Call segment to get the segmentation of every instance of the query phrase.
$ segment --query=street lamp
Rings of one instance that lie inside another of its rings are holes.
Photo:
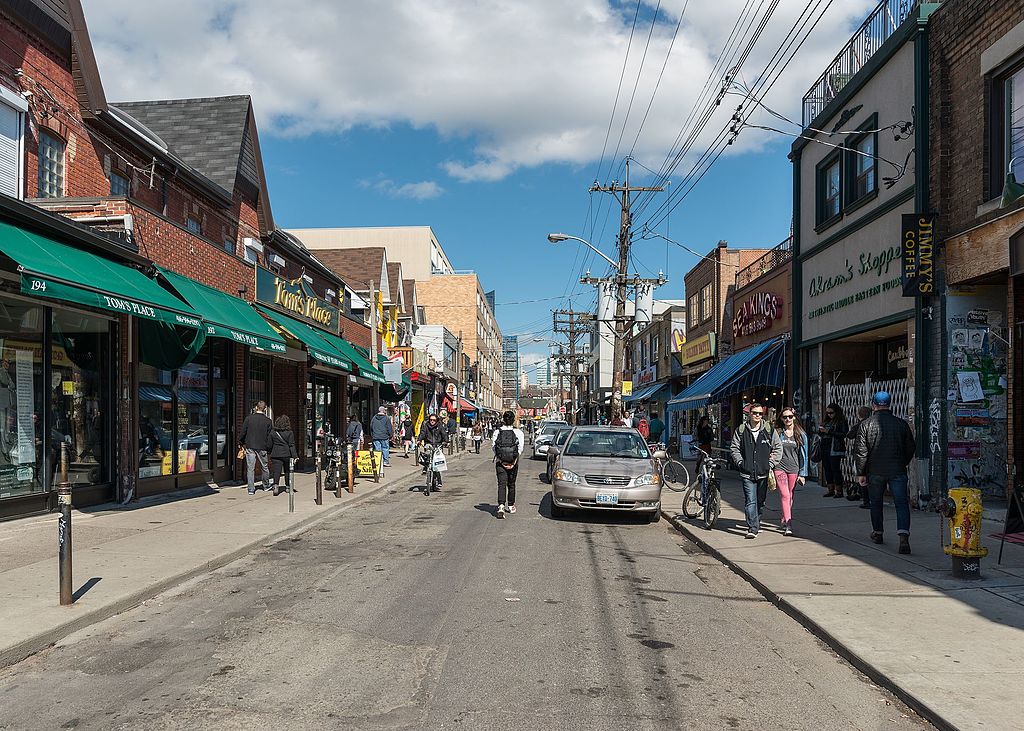
[[[556,244],[566,240],[573,240],[581,243],[603,258],[607,262],[616,270],[620,270],[619,264],[610,258],[587,241],[579,237],[574,236],[562,233],[549,233],[547,238],[551,244]]]

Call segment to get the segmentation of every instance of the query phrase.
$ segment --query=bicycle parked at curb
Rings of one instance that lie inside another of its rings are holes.
[[[647,445],[654,456],[661,452],[666,452],[666,456],[660,459],[655,456],[655,464],[656,472],[662,476],[662,485],[675,492],[684,492],[690,485],[690,475],[688,470],[682,462],[673,458],[667,453],[665,443],[657,443]]]
[[[683,515],[687,518],[692,519],[702,515],[704,527],[708,530],[712,529],[720,514],[721,507],[720,482],[716,470],[724,468],[725,460],[713,456],[695,446],[691,448],[698,454],[699,463],[697,481],[689,487],[683,497],[682,506]]]

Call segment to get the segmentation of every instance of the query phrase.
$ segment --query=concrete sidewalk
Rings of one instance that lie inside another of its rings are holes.
[[[124,506],[109,504],[73,511],[72,524],[75,603],[69,607],[59,606],[57,550],[57,516],[53,514],[0,524],[0,632],[0,668],[19,661],[79,629],[123,611],[183,581],[226,564],[256,548],[298,532],[383,489],[412,489],[423,482],[416,461],[396,455],[379,484],[365,478],[357,480],[354,494],[324,492],[322,506],[315,505],[315,477],[311,474],[296,474],[295,513],[288,513],[288,494],[275,497],[266,491],[247,496],[246,488],[211,485],[164,497],[149,498]],[[459,461],[466,453],[451,458]]]
[[[941,551],[939,515],[913,511],[911,529],[912,556],[898,555],[894,511],[886,506],[886,544],[871,543],[869,515],[854,502],[822,497],[823,489],[812,481],[796,492],[793,513],[794,538],[782,536],[778,492],[769,493],[760,536],[746,541],[742,491],[736,473],[723,474],[723,511],[715,530],[708,531],[680,515],[681,496],[665,491],[663,514],[703,548],[718,557],[879,684],[890,689],[940,728],[1018,728],[1024,683],[1024,546],[1006,543],[1001,566],[995,565],[1000,542],[990,536],[1002,530],[1002,521],[984,520],[984,543],[991,552],[982,562],[982,580],[964,581],[952,579],[949,558]]]

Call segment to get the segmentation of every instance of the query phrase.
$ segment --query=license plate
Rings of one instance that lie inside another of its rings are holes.
[[[596,503],[601,504],[605,504],[616,505],[618,502],[618,493],[597,493],[596,498]]]

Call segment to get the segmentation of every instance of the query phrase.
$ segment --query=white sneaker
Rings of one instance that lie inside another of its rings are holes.
[[[504,504],[499,504],[497,510],[497,518],[504,519],[505,515],[505,508]]]
[[[508,507],[508,512],[513,514],[516,513],[516,507],[514,504]]]
[[[757,534],[751,530],[748,530],[745,536],[746,539],[752,539],[756,538]]]
[[[793,532],[791,528],[789,523],[786,523],[785,526],[783,534],[785,536],[792,536]]]

